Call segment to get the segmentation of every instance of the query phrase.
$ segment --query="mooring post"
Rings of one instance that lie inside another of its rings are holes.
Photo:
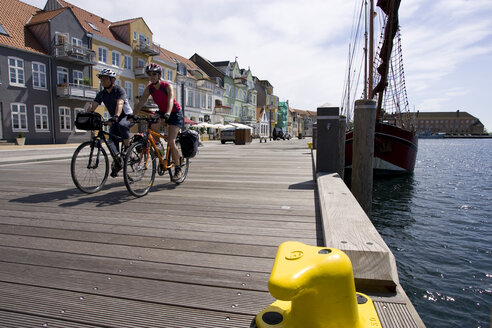
[[[332,173],[337,172],[339,147],[338,142],[339,109],[338,107],[319,107],[317,110],[317,123],[316,128],[317,135],[316,139],[317,143],[316,164],[317,172],[321,172]]]
[[[345,143],[346,137],[345,139],[346,133],[346,117],[341,115],[340,117],[339,115],[338,137],[338,145],[339,149],[338,154],[338,167],[337,171],[341,178],[344,179],[345,161]]]
[[[352,164],[351,188],[353,194],[366,213],[370,213],[372,204],[373,170],[374,143],[376,116],[376,100],[363,99],[355,101],[354,120],[353,147],[352,152],[353,153]]]

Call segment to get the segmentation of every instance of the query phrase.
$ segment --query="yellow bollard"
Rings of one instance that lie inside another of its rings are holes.
[[[308,142],[307,144],[309,149],[312,149],[312,145],[313,143],[312,142]]]
[[[382,327],[373,304],[369,297],[360,293],[356,294],[351,262],[347,255],[338,249],[310,246],[297,242],[285,242],[279,247],[268,285],[270,292],[277,300],[258,314],[255,320],[257,328],[327,328],[344,327],[351,328]]]

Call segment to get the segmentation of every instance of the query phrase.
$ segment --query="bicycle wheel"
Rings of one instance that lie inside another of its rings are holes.
[[[77,188],[83,192],[88,193],[94,193],[100,190],[104,185],[108,177],[109,169],[109,163],[107,153],[101,145],[99,141],[87,141],[78,146],[73,155],[71,163],[71,173],[72,179]]]
[[[183,158],[181,148],[179,141],[177,141],[176,144],[181,158],[181,162],[179,166],[181,170],[182,174],[180,178],[178,179],[174,179],[172,169],[168,169],[171,181],[177,184],[180,184],[185,181],[186,178],[188,173],[189,167],[189,158]]]
[[[126,187],[131,194],[137,197],[142,197],[148,193],[154,182],[156,171],[156,165],[155,156],[152,150],[148,148],[147,144],[144,142],[139,142],[131,145],[128,149],[125,158],[123,168],[123,174]]]

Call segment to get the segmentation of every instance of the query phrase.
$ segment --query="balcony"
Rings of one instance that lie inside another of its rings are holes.
[[[247,79],[243,77],[236,77],[235,79],[234,77],[234,82],[236,85],[245,86],[247,85]]]
[[[232,115],[232,109],[231,107],[223,106],[216,106],[215,109],[215,114],[230,115]]]
[[[63,84],[57,86],[57,97],[69,99],[80,100],[93,100],[96,95],[98,90],[94,88],[87,86],[75,84]]]
[[[147,75],[145,71],[145,67],[137,67],[136,69],[135,67],[134,73],[136,78],[147,78]]]
[[[254,116],[241,116],[241,118],[240,118],[242,122],[253,122],[256,120],[252,117]]]
[[[96,53],[92,50],[85,47],[81,47],[73,45],[69,43],[63,43],[55,46],[55,55],[56,59],[62,60],[70,62],[74,62],[89,65],[96,65]]]
[[[212,90],[213,90],[213,83],[211,81],[205,80],[198,80],[197,83],[197,87],[201,89]]]
[[[160,52],[160,45],[154,43],[150,44],[148,44],[144,41],[142,40],[138,40],[134,45],[134,50],[142,54],[150,56],[154,56],[159,54]]]

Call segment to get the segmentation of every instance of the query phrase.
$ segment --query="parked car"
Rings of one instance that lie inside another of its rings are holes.
[[[272,136],[273,140],[281,139],[284,140],[286,139],[284,131],[283,132],[282,128],[275,127],[272,132]]]
[[[222,129],[220,139],[222,144],[224,144],[228,141],[233,141],[231,142],[235,143],[235,136],[236,128],[228,128],[223,130]]]

